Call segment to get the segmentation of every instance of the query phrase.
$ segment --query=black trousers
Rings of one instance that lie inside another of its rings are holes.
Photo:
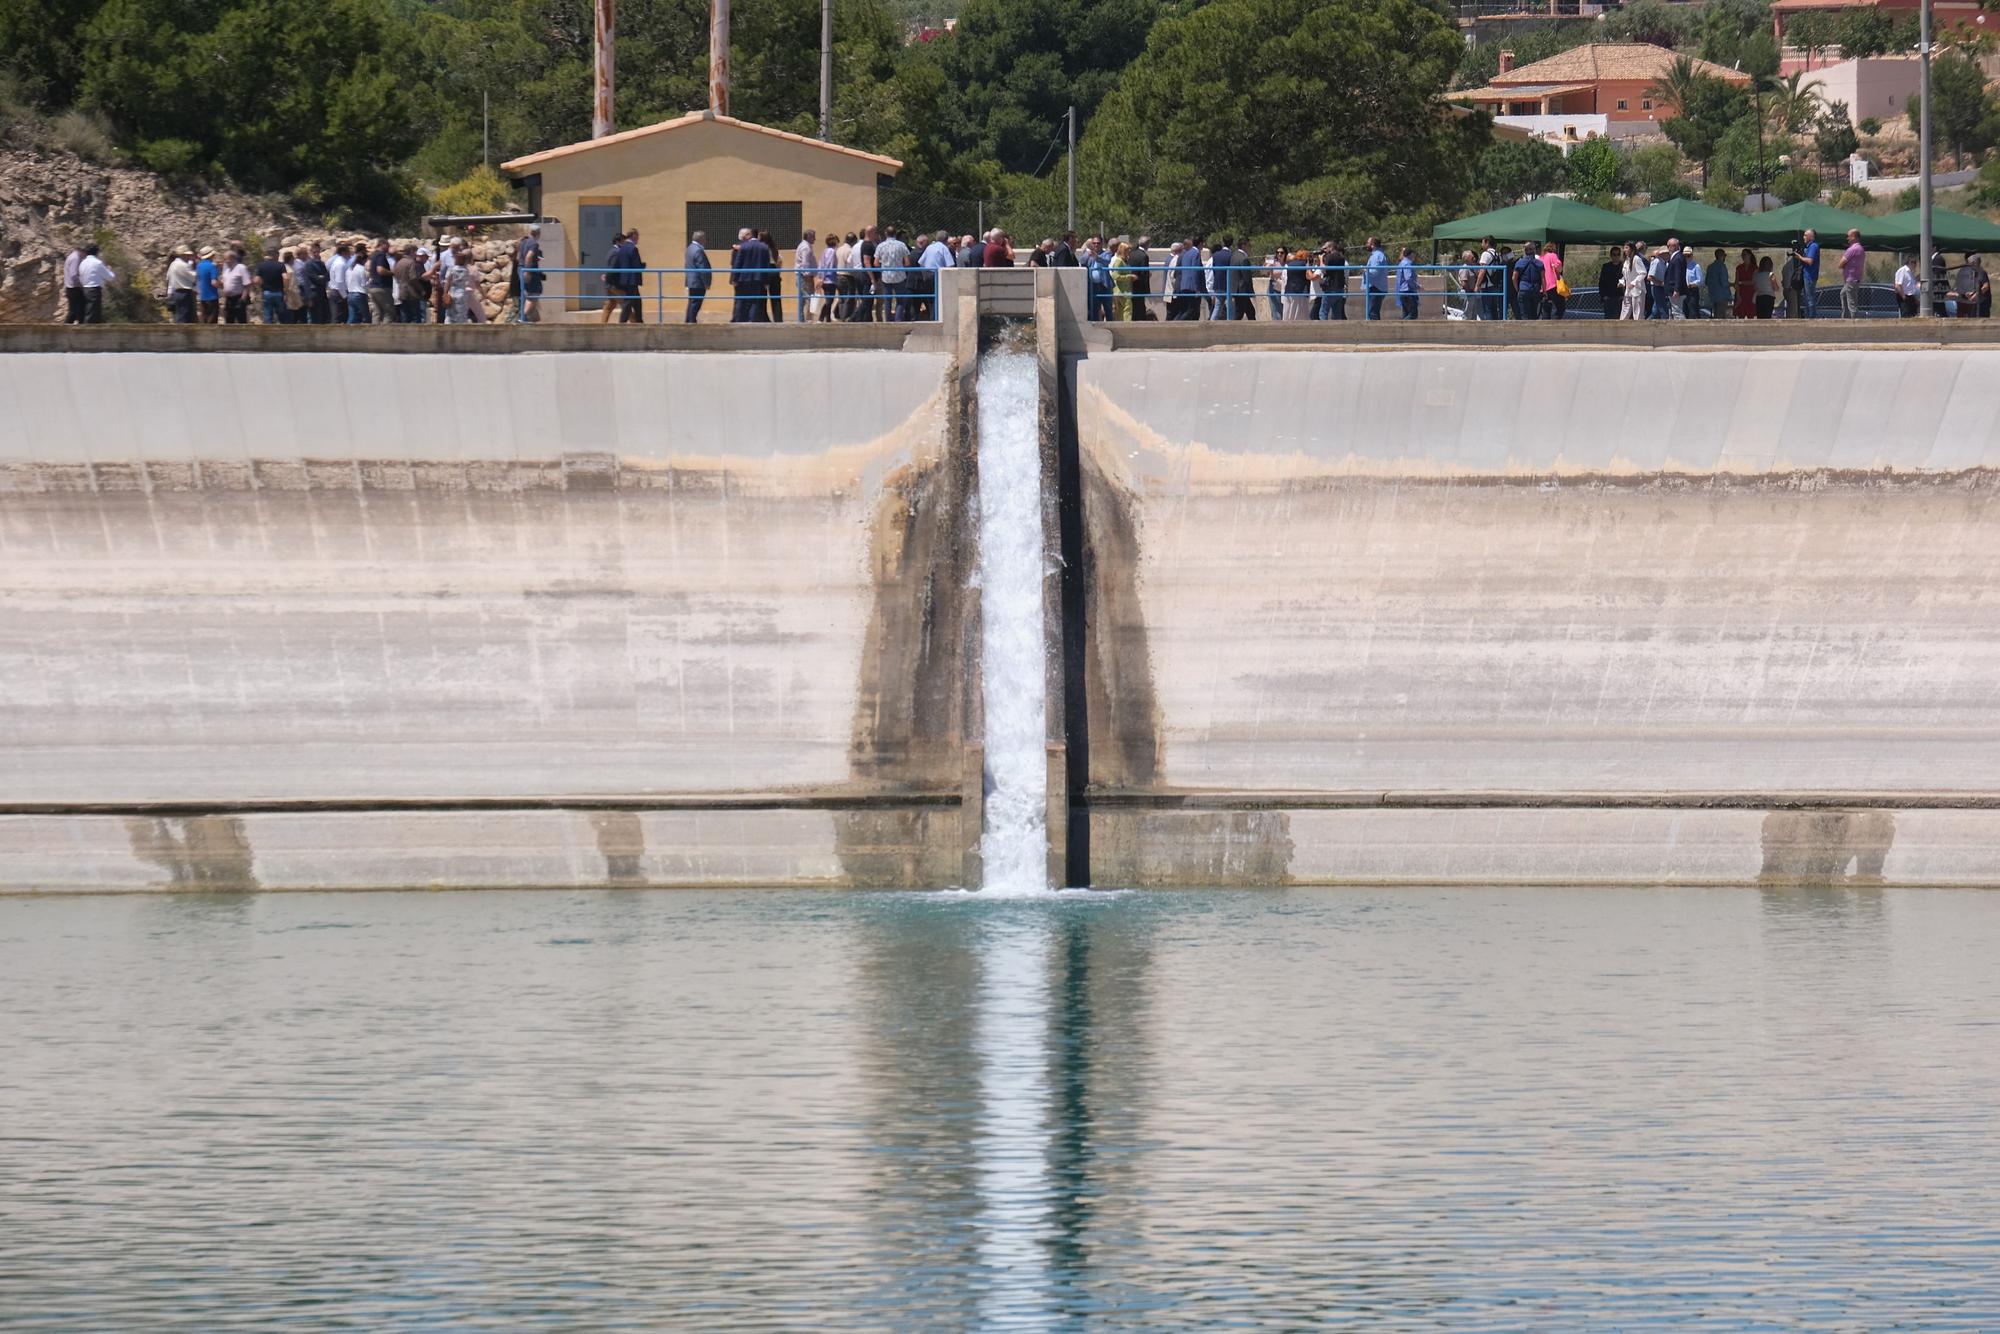
[[[65,323],[74,325],[84,323],[85,303],[85,288],[79,287],[65,287]]]
[[[705,292],[689,294],[683,323],[692,324],[697,322],[699,313],[705,299]]]
[[[83,312],[81,322],[87,324],[104,324],[103,303],[103,289],[99,287],[87,287],[82,289]]]
[[[248,324],[248,296],[238,295],[236,296],[226,296],[223,301],[223,324]]]

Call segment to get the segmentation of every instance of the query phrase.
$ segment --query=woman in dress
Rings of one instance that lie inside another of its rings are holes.
[[[1756,258],[1753,251],[1746,247],[1741,252],[1734,276],[1735,286],[1733,306],[1734,316],[1739,319],[1759,318],[1756,303],[1757,288],[1756,283],[1757,267]]]

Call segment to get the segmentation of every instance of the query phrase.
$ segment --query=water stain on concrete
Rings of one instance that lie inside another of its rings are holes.
[[[1111,887],[1160,885],[1271,886],[1288,884],[1294,847],[1287,813],[1280,811],[1184,811],[1140,813],[1089,809],[1089,789],[1140,790],[1158,784],[1164,749],[1164,728],[1139,585],[1141,546],[1132,497],[1086,457],[1080,474],[1083,498],[1084,672],[1089,774],[1084,799],[1092,883]]]
[[[1886,858],[1895,840],[1894,813],[1880,810],[1812,811],[1772,811],[1765,816],[1762,828],[1763,865],[1758,879],[1764,884],[1830,885],[1835,884],[1876,885],[1883,883]]]
[[[641,818],[635,811],[605,811],[592,814],[591,821],[598,849],[606,864],[606,882],[612,885],[632,886],[645,883],[643,864],[646,848]]]
[[[208,891],[253,891],[261,888],[254,875],[254,855],[241,817],[210,815],[168,818],[130,817],[125,822],[133,854],[141,861],[165,870],[169,876],[169,888]]]
[[[966,683],[977,670],[977,656],[968,639],[977,631],[976,595],[971,590],[978,547],[972,519],[971,468],[950,463],[950,456],[969,450],[969,443],[899,470],[886,479],[871,522],[870,558],[873,605],[866,633],[849,756],[852,779],[886,792],[956,790],[960,783],[967,726]],[[956,884],[962,880],[963,848],[959,817],[933,809],[884,807],[839,812],[836,818],[837,851],[846,878],[857,886],[886,887]]]

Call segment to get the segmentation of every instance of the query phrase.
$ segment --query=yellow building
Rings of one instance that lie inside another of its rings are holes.
[[[901,167],[900,161],[708,112],[699,112],[640,128],[523,156],[502,165],[527,196],[529,211],[562,223],[562,254],[545,253],[545,268],[602,266],[613,236],[637,227],[642,255],[649,268],[679,268],[692,232],[705,232],[711,261],[719,271],[729,267],[729,248],[742,226],[770,231],[785,269],[804,229],[854,231],[877,221],[877,193]],[[551,291],[577,291],[572,283],[551,283]],[[656,287],[649,279],[644,291],[649,307]],[[714,296],[726,296],[726,281],[719,281]],[[669,281],[668,293],[683,291],[681,282]],[[590,281],[581,290],[602,291]]]

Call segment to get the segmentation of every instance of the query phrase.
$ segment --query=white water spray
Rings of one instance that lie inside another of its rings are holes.
[[[981,846],[985,893],[1038,893],[1047,891],[1046,647],[1043,605],[1044,568],[1039,423],[1039,368],[1034,353],[996,348],[982,356],[979,377],[978,442],[983,647],[982,666],[985,723],[984,816]]]

